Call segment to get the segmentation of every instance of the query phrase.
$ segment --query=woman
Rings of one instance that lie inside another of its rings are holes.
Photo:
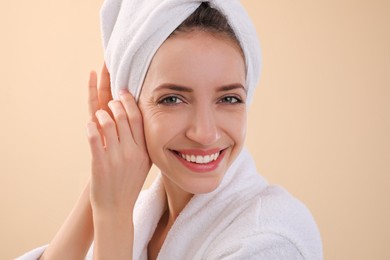
[[[90,73],[89,102],[92,121],[86,126],[92,155],[92,169],[91,180],[69,217],[48,247],[40,248],[25,255],[21,259],[84,259],[89,249],[87,258],[110,259],[322,259],[321,242],[317,228],[308,210],[282,188],[268,185],[256,172],[253,161],[243,147],[246,129],[246,108],[257,82],[259,67],[258,46],[254,29],[237,1],[211,1],[207,4],[200,1],[168,0],[163,1],[121,1],[106,1],[102,13],[107,68],[103,66],[99,90],[96,73]],[[152,162],[158,167],[161,173],[150,189],[139,194]],[[127,84],[130,92],[121,88]]]

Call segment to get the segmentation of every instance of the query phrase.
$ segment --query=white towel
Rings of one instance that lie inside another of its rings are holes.
[[[254,163],[247,151],[243,150],[228,170],[219,187],[211,193],[195,195],[182,211],[171,228],[157,258],[161,260],[178,259],[200,260],[205,259],[263,259],[267,260],[282,259],[292,260],[296,259],[317,260],[322,259],[322,245],[318,229],[310,213],[304,205],[280,187],[268,185],[264,178],[257,174]],[[141,193],[134,212],[134,226],[135,230],[133,259],[142,260],[147,260],[147,246],[164,211],[166,205],[163,185],[160,176],[153,184],[150,189]]]
[[[249,104],[260,75],[261,63],[261,54],[255,28],[243,7],[238,0],[211,0],[207,1],[197,0],[105,0],[101,10],[101,25],[105,54],[105,61],[111,76],[111,86],[114,99],[118,99],[119,89],[126,88],[138,99],[147,70],[154,55],[158,49],[173,31],[191,14],[197,9],[202,2],[209,2],[210,6],[218,10],[226,16],[240,43],[245,56],[247,73],[246,83],[248,90],[247,104]]]

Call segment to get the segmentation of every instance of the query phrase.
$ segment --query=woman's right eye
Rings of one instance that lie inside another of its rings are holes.
[[[176,96],[168,96],[162,99],[157,103],[167,105],[172,105],[182,103],[184,102],[178,97]]]

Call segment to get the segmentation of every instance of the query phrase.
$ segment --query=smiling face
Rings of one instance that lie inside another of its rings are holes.
[[[197,30],[186,33],[181,33],[167,39],[154,56],[145,80],[139,101],[139,106],[143,115],[146,142],[150,157],[154,164],[161,170],[165,183],[188,193],[194,194],[210,192],[217,188],[227,170],[242,148],[244,142],[246,130],[246,113],[245,64],[239,46],[227,37]]]

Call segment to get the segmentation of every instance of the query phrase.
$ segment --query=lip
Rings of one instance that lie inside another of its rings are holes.
[[[195,172],[202,173],[213,171],[218,167],[225,154],[225,149],[221,149],[215,148],[217,149],[204,150],[192,149],[182,150],[178,151],[172,150],[171,151],[175,156],[184,166],[190,170]],[[180,153],[192,155],[199,155],[203,156],[212,154],[216,153],[218,152],[220,153],[217,159],[206,164],[199,164],[191,162],[189,162],[181,157],[179,154]]]
[[[191,149],[179,150],[175,150],[175,151],[183,154],[194,155],[200,155],[202,156],[214,154],[218,152],[221,152],[225,149],[219,148],[216,148],[207,150],[195,149]]]

